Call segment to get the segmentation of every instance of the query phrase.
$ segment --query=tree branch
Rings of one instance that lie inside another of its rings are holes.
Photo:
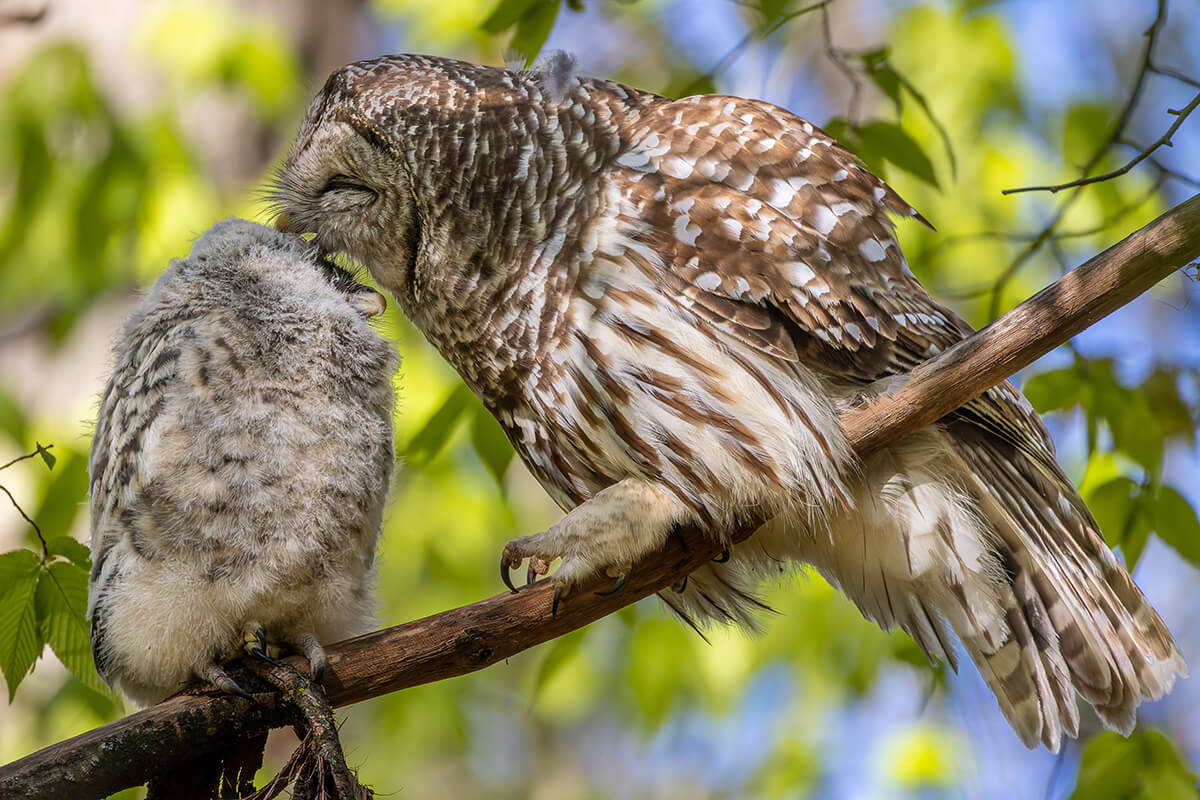
[[[865,456],[942,417],[1142,293],[1163,278],[1200,257],[1200,198],[1198,194],[1084,264],[974,335],[915,369],[907,378],[878,399],[844,413],[841,422],[858,455]],[[696,530],[686,530],[659,553],[636,566],[622,590],[610,596],[596,596],[588,586],[562,603],[557,616],[551,616],[552,591],[549,581],[354,639],[329,647],[330,664],[324,684],[331,702],[339,707],[409,687],[470,673],[585,625],[639,599],[664,590],[716,556],[723,546]],[[286,711],[273,695],[260,694],[254,702],[226,695],[184,695],[52,746],[0,769],[0,795],[27,798],[95,798],[128,787],[245,737],[287,722]],[[756,520],[750,520],[732,539],[739,541],[751,535]]]

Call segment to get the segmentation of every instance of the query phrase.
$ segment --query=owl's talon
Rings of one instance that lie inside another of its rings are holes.
[[[500,574],[503,582],[508,589],[514,594],[518,591],[511,579],[509,571],[512,566],[512,559],[507,549],[502,552],[500,563]]]
[[[526,578],[526,586],[531,586],[535,584],[539,574],[535,567],[534,560],[531,558],[528,566]]]
[[[731,556],[730,550],[726,548],[716,557],[713,560],[714,563],[725,563],[729,561]]]
[[[561,583],[555,583],[552,604],[552,618],[556,617],[560,601],[566,596],[568,592]]]
[[[681,580],[675,583],[670,587],[673,592],[678,593],[682,593],[685,591],[688,581],[689,576],[685,575]]]
[[[308,661],[311,675],[314,682],[320,683],[327,667],[328,659],[324,649],[315,635],[311,633],[304,633],[295,640],[295,646]]]
[[[594,592],[598,596],[608,596],[613,594],[620,590],[625,584],[628,578],[632,568],[632,564],[627,564],[619,568],[610,568],[607,572],[608,576],[616,578],[616,582],[608,589]]]
[[[210,664],[199,677],[217,689],[225,693],[233,695],[255,702],[254,698],[248,693],[219,666],[215,664]]]

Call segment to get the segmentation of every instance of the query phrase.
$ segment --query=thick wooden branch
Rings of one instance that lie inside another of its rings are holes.
[[[1174,271],[1200,258],[1200,199],[1197,195],[1084,264],[984,329],[914,370],[911,376],[874,401],[843,414],[842,423],[859,456],[864,456],[942,417],[1142,293]],[[637,565],[621,592],[598,597],[587,587],[564,601],[556,616],[551,617],[551,588],[546,582],[513,594],[507,593],[332,646],[325,686],[332,703],[340,707],[408,687],[470,673],[583,626],[637,600],[663,590],[717,555],[723,546],[690,529],[655,556]],[[182,696],[47,748],[0,769],[0,797],[93,799],[132,786],[242,737],[287,722],[273,697],[263,694],[259,705],[227,695]],[[732,538],[745,539],[754,529],[750,524]]]

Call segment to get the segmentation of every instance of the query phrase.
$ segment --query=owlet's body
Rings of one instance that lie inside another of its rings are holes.
[[[662,545],[675,525],[694,522],[725,542],[740,518],[766,514],[773,522],[663,599],[686,617],[753,624],[755,582],[790,561],[811,563],[883,627],[901,626],[932,658],[957,663],[948,628],[956,632],[1024,743],[1053,748],[1078,729],[1077,691],[1114,727],[1129,731],[1139,701],[1166,693],[1185,665],[1160,619],[1104,544],[1094,520],[1058,465],[1042,422],[1010,383],[996,387],[939,422],[858,464],[838,423],[838,413],[971,332],[970,326],[927,294],[906,266],[887,213],[919,218],[914,210],[824,132],[779,107],[740,97],[702,96],[673,100],[603,80],[575,77],[561,57],[545,71],[515,72],[425,56],[390,56],[351,65],[333,74],[311,106],[276,187],[284,228],[314,233],[321,249],[344,252],[364,263],[498,418],[523,461],[568,514],[549,530],[508,543],[504,569],[528,556],[535,573],[561,557],[554,579],[562,590],[599,571],[615,574]]]
[[[318,671],[324,658],[320,645],[362,632],[371,623],[373,562],[393,465],[392,376],[399,362],[393,347],[369,327],[366,317],[382,310],[382,298],[318,255],[303,239],[238,219],[220,222],[197,240],[187,258],[174,261],[127,323],[115,349],[115,368],[104,392],[90,460],[93,567],[89,601],[92,647],[101,676],[140,704],[158,702],[197,676],[231,689],[219,665],[240,653],[246,636],[261,628],[276,643],[304,652]]]

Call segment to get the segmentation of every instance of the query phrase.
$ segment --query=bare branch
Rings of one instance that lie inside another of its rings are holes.
[[[915,369],[904,381],[874,401],[844,413],[841,424],[860,457],[932,423],[1131,300],[1168,275],[1200,257],[1200,198],[1198,194],[1084,264],[974,335]],[[588,624],[631,603],[665,589],[717,556],[723,545],[695,529],[687,529],[660,552],[638,564],[621,590],[605,597],[593,594],[600,582],[585,587],[562,604],[556,617],[551,615],[552,591],[549,581],[330,646],[330,664],[324,684],[332,705],[343,706],[409,687],[470,673]],[[27,798],[93,798],[141,783],[152,776],[286,721],[286,710],[273,694],[256,694],[254,702],[232,696],[185,694],[123,719],[52,746],[0,769],[0,795]],[[732,541],[746,539],[762,520],[746,519]]]
[[[1175,120],[1163,135],[1120,167],[1103,174],[1078,179],[1065,183],[1050,185],[1029,186],[1002,190],[1004,195],[1035,191],[1046,191],[1054,193],[1067,189],[1107,181],[1125,174],[1152,155],[1159,147],[1172,146],[1173,136],[1184,121],[1200,104],[1200,92],[1182,109],[1168,109],[1168,113],[1176,116]]]

